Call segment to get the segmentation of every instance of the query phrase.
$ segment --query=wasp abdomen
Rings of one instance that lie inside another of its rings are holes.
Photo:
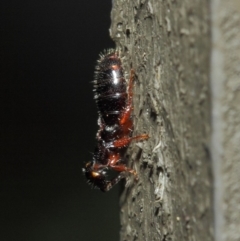
[[[113,114],[118,113],[121,111],[122,111],[126,104],[127,94],[123,93],[114,93],[116,94],[108,95],[102,95],[98,97],[97,101],[97,105],[99,110],[101,114],[108,112],[109,114]]]
[[[95,97],[97,104],[98,109],[101,116],[104,122],[107,126],[110,125],[116,124],[122,111],[123,111],[126,106],[126,101],[128,97],[127,92],[127,88],[126,81],[124,77],[123,70],[120,57],[119,57],[117,52],[113,52],[108,54],[101,59],[100,60],[95,72],[94,91],[96,92]]]

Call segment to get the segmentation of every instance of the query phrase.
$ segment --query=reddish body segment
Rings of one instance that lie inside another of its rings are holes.
[[[100,128],[97,134],[97,146],[94,153],[92,162],[87,162],[83,171],[89,183],[103,191],[108,191],[124,177],[124,173],[127,172],[131,173],[137,177],[136,171],[127,167],[122,157],[125,149],[130,144],[132,140],[144,140],[149,138],[147,134],[144,134],[132,137],[133,125],[131,115],[133,108],[132,102],[133,92],[134,71],[131,70],[128,86],[124,76],[121,59],[118,51],[111,50],[101,57],[96,68],[94,84],[95,97],[99,113],[99,118],[98,123]],[[106,175],[109,169],[119,172],[118,176],[108,180]]]

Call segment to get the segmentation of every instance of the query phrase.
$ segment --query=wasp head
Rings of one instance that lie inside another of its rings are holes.
[[[82,170],[87,179],[87,182],[93,187],[99,188],[102,191],[106,191],[106,186],[107,186],[109,181],[106,180],[106,175],[105,168],[96,168],[94,162],[88,162]]]

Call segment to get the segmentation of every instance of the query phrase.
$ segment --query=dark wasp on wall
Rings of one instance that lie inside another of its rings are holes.
[[[132,102],[133,94],[133,89],[134,71],[132,68],[128,84],[125,78],[122,63],[121,51],[110,49],[100,56],[100,58],[96,67],[94,85],[95,99],[97,104],[99,116],[98,120],[99,130],[96,137],[97,139],[97,144],[93,156],[93,160],[87,163],[83,169],[83,171],[89,183],[103,191],[108,191],[123,178],[126,172],[132,173],[136,178],[137,176],[136,171],[126,166],[126,163],[123,159],[123,150],[129,145],[132,140],[144,140],[149,138],[147,134],[144,134],[132,137],[133,125],[131,116],[133,108]],[[118,175],[110,180],[107,179],[107,172],[110,168],[120,173]]]

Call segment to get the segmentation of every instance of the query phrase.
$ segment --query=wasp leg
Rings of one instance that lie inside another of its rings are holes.
[[[128,172],[134,175],[135,176],[137,176],[137,174],[135,170],[129,168],[124,164],[118,164],[118,163],[121,159],[119,153],[115,154],[112,154],[109,159],[110,160],[107,166],[116,171],[121,172]]]
[[[141,134],[143,135],[140,135],[132,137],[127,137],[121,138],[113,142],[113,146],[116,147],[120,148],[123,147],[127,146],[129,145],[131,141],[135,140],[139,141],[148,139],[150,137],[146,134]]]
[[[122,115],[120,120],[120,124],[123,125],[127,123],[128,122],[129,122],[132,110],[133,110],[132,100],[133,96],[133,85],[134,75],[135,73],[133,69],[131,69],[129,81],[128,90],[128,100],[126,108]],[[130,124],[131,126],[131,123]]]
[[[126,165],[122,164],[114,166],[112,166],[110,167],[114,170],[120,172],[128,172],[134,175],[136,180],[137,178],[138,180],[138,176],[136,171],[130,168],[126,167]]]
[[[113,178],[112,180],[107,182],[106,184],[102,189],[101,187],[101,191],[106,192],[113,188],[113,186],[115,186],[119,181],[125,177],[124,173],[120,173],[117,177]]]

